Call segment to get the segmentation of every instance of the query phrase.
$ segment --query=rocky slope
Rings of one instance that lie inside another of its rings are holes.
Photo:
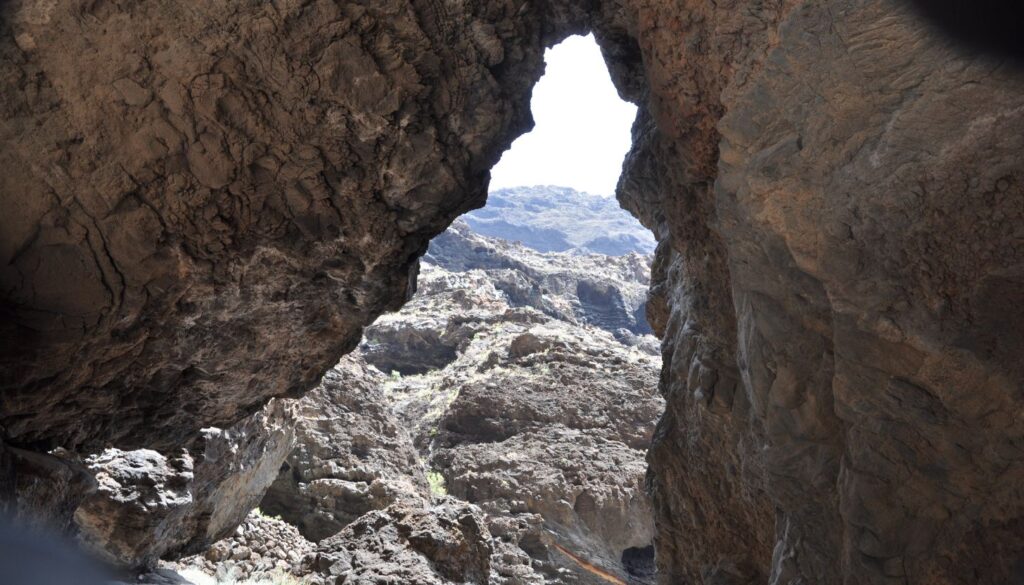
[[[365,358],[384,372],[416,373],[439,368],[455,359],[457,347],[474,321],[502,318],[494,314],[501,308],[531,307],[557,320],[578,325],[588,324],[610,331],[623,343],[644,343],[651,350],[651,339],[642,337],[652,332],[644,314],[651,258],[635,254],[613,257],[572,254],[542,254],[517,243],[479,236],[464,223],[456,222],[452,227],[433,241],[421,269],[424,276],[418,284],[419,293],[398,315],[384,315],[365,331],[360,351]]]
[[[295,525],[303,536],[312,541],[318,541],[331,536],[367,512],[382,509],[396,502],[407,501],[421,502],[429,493],[424,469],[407,432],[392,413],[382,393],[385,376],[355,355],[346,358],[326,375],[320,386],[296,404],[298,421],[296,448],[286,459],[277,477],[260,504],[262,510]]]
[[[468,213],[462,218],[474,231],[485,236],[520,242],[526,246],[542,252],[567,252],[616,255],[632,253],[652,254],[656,243],[650,231],[639,225],[634,217],[624,211],[614,199],[582,193],[566,187],[550,186],[532,186],[492,190],[488,195],[487,206]]]
[[[269,585],[286,585],[300,582],[301,576],[309,573],[308,564],[315,545],[304,538],[294,526],[281,520],[267,516],[258,511],[251,512],[232,534],[216,543],[203,553],[171,563],[164,563],[162,569],[175,571],[178,577],[177,581],[200,585],[243,582],[262,583]]]
[[[307,393],[381,311],[399,306],[412,293],[416,260],[455,216],[484,202],[488,169],[529,121],[527,97],[542,68],[542,49],[573,33],[594,31],[620,93],[640,108],[617,197],[658,236],[648,315],[663,338],[665,413],[650,451],[660,574],[664,582],[1000,584],[1013,579],[1024,548],[1020,409],[1024,252],[1019,226],[1024,212],[1024,75],[1012,65],[954,44],[899,0],[776,0],[760,3],[647,0],[454,3],[425,0],[235,2],[190,3],[16,0],[0,6],[0,206],[0,293],[2,297],[0,391],[4,509],[63,527],[90,487],[79,467],[62,463],[50,450],[181,449],[211,424],[226,429],[275,396]]]
[[[440,417],[431,449],[431,464],[445,480],[449,493],[481,506],[495,524],[535,559],[535,565],[549,583],[606,583],[588,570],[592,567],[628,583],[646,583],[653,572],[654,517],[644,486],[644,454],[663,404],[655,392],[658,367],[657,359],[630,348],[617,347],[611,337],[550,322],[513,326],[479,335],[460,362],[446,368],[440,387],[453,394],[448,410]],[[651,566],[645,571],[624,561],[632,549],[649,549]]]
[[[627,346],[608,332],[586,325],[554,319],[530,306],[518,306],[489,279],[493,272],[476,269],[457,274],[424,264],[419,292],[402,311],[369,328],[366,339],[375,340],[377,327],[387,332],[409,326],[419,332],[399,339],[448,338],[455,349],[455,357],[432,371],[392,377],[385,385],[385,394],[412,434],[438,485],[443,481],[449,494],[482,507],[490,533],[527,556],[524,563],[538,583],[607,583],[592,570],[629,583],[645,583],[653,572],[653,514],[644,487],[644,454],[664,403],[655,392],[660,361],[647,351],[650,341]],[[389,344],[390,364],[422,355],[419,342]],[[553,291],[538,294],[547,302],[566,302]],[[624,562],[634,551],[646,551],[637,564]],[[566,259],[553,254],[553,264]],[[495,567],[498,575],[512,572]]]
[[[604,280],[605,286],[641,290],[648,278],[640,257],[615,259],[599,256],[524,253],[523,247],[481,237],[459,226],[431,251],[431,258],[462,268],[454,271],[423,264],[417,293],[402,311],[385,317],[366,330],[366,343],[327,374],[319,387],[295,404],[297,445],[259,506],[263,513],[281,517],[273,521],[258,516],[234,537],[172,567],[223,577],[263,578],[278,570],[312,583],[333,574],[370,582],[388,575],[404,582],[523,584],[607,583],[606,576],[630,583],[649,583],[653,573],[653,515],[644,487],[644,454],[663,404],[655,392],[659,361],[644,335],[618,340],[609,332],[580,322],[585,313],[575,294],[577,281]],[[252,548],[250,541],[268,540],[251,531],[259,525],[283,521],[297,526],[307,553],[301,563]],[[502,283],[556,278],[564,284],[558,290],[537,286],[532,300],[540,307],[562,307],[567,320],[555,319],[501,289]],[[459,563],[412,538],[409,526],[423,523],[428,538],[459,542]],[[431,360],[430,346],[445,341],[445,359]],[[394,366],[390,377],[367,362]]]

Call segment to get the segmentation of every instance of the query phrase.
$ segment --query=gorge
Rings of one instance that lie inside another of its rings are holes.
[[[146,0],[13,0],[0,5],[0,311],[0,494],[6,514],[18,522],[67,530],[81,504],[99,492],[89,462],[67,454],[142,449],[171,455],[217,442],[203,429],[229,429],[276,399],[306,395],[361,341],[364,327],[412,298],[427,245],[459,216],[484,205],[490,169],[514,138],[530,128],[529,92],[543,71],[543,51],[572,34],[594,33],[619,94],[640,108],[616,197],[657,239],[645,317],[661,342],[660,392],[665,404],[647,455],[657,578],[663,584],[1012,584],[1024,580],[1024,421],[1021,417],[1024,329],[1024,75],[1013,61],[954,42],[902,1],[492,0],[293,0],[181,3]],[[368,556],[387,548],[384,526],[386,513],[415,533],[449,535],[417,542],[448,581],[483,583],[486,552],[474,544],[484,520],[450,502],[430,514],[398,504],[335,536],[338,548],[357,541]],[[202,550],[245,517],[173,517],[184,555]],[[349,561],[337,548],[320,552],[328,571]],[[182,455],[176,471],[201,475]]]

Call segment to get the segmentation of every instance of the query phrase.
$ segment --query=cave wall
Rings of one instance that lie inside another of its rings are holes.
[[[651,311],[656,327],[665,332],[663,387],[670,403],[650,455],[651,485],[659,507],[659,564],[666,582],[761,583],[1018,583],[1024,551],[1020,482],[1021,319],[1022,260],[1024,77],[1013,63],[953,45],[899,2],[693,4],[686,17],[673,19],[673,8],[657,2],[639,9],[638,30],[651,96],[634,129],[635,145],[620,186],[620,199],[660,234]]]
[[[460,213],[484,202],[488,170],[511,140],[529,127],[528,93],[542,71],[543,48],[574,32],[595,31],[620,94],[641,106],[617,196],[659,239],[648,316],[663,340],[662,391],[669,402],[649,455],[658,531],[657,560],[664,583],[1011,583],[1024,551],[1021,402],[1024,307],[1023,78],[1010,64],[954,47],[896,0],[769,1],[625,0],[583,3],[440,0],[346,2],[295,0],[189,3],[17,0],[0,7],[0,165],[0,287],[3,297],[0,427],[5,442],[20,448],[180,447],[203,427],[232,423],[273,396],[302,394],[358,340],[363,325],[409,298],[425,243]]]
[[[4,354],[0,421],[9,440],[21,444],[45,441],[71,446],[175,447],[206,425],[227,426],[274,396],[302,394],[359,339],[361,328],[384,310],[397,308],[411,293],[417,260],[429,240],[461,212],[484,203],[488,172],[512,137],[529,128],[528,93],[542,71],[543,27],[539,18],[515,18],[521,4],[494,2],[453,6],[428,0],[405,2],[256,1],[187,3],[24,0],[4,3],[0,66],[3,76],[0,245]]]

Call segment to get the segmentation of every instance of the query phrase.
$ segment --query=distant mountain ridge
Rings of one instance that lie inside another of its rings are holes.
[[[653,252],[656,243],[651,233],[631,215],[620,207],[615,199],[580,192],[567,187],[551,186],[530,186],[494,190],[489,194],[487,207],[469,212],[463,218],[473,231],[485,236],[520,242],[540,252],[569,252],[585,254],[593,253],[617,256],[633,252],[648,254]]]

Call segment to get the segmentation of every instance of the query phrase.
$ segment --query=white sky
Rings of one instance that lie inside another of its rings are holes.
[[[630,129],[636,114],[636,107],[620,99],[612,83],[599,49],[592,35],[584,37],[573,36],[545,53],[546,71],[534,89],[531,103],[535,124],[534,130],[516,140],[492,171],[491,188],[539,185],[556,185],[600,195],[613,195],[624,156],[631,144]]]

